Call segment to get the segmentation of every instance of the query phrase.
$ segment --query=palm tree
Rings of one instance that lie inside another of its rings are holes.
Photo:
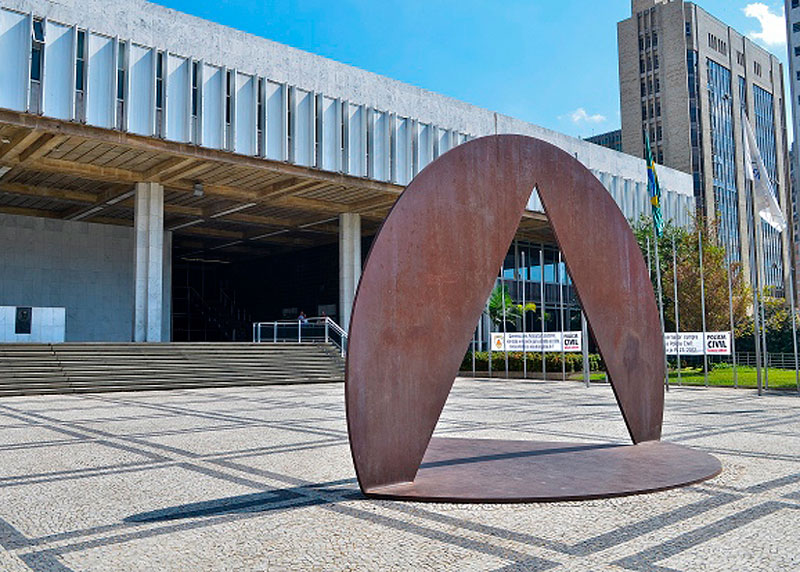
[[[505,304],[505,317],[506,324],[514,324],[516,320],[523,317],[525,311],[536,311],[536,305],[533,303],[527,303],[524,307],[520,304],[514,304],[513,300],[509,292],[508,287],[504,285],[495,287],[490,297],[488,307],[490,319],[495,326],[502,327],[504,311],[503,307]]]

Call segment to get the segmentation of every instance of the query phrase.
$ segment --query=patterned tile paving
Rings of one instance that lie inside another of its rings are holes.
[[[723,474],[709,482],[671,491],[599,501],[504,505],[403,503],[366,500],[359,493],[349,457],[341,384],[0,399],[0,571],[135,570],[644,570],[800,570],[800,397],[792,393],[771,393],[759,398],[752,391],[675,389],[667,395],[664,438],[713,453],[723,461]],[[626,429],[607,385],[585,389],[579,384],[459,379],[437,428],[437,435],[598,442],[627,442]]]

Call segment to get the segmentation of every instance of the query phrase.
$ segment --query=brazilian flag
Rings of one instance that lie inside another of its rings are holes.
[[[656,234],[660,238],[663,234],[663,219],[661,205],[661,191],[656,172],[648,135],[645,131],[646,151],[646,158],[648,178],[648,192],[651,204],[653,222]]]

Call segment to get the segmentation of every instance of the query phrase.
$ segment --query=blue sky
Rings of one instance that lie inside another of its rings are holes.
[[[575,136],[586,136],[620,127],[616,32],[616,23],[630,15],[630,0],[426,0],[338,0],[219,0],[211,3],[193,0],[157,0],[160,4],[484,107]],[[756,40],[786,63],[785,30],[782,26],[783,2],[771,0],[700,0],[695,3],[744,34],[759,34]]]

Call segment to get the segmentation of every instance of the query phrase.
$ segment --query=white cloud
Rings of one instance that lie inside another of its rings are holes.
[[[576,124],[585,123],[601,123],[606,121],[608,119],[606,117],[600,114],[589,115],[585,109],[581,107],[577,109],[573,112],[568,115],[572,122]]]
[[[747,5],[743,10],[746,16],[752,18],[756,18],[759,22],[761,26],[761,32],[750,32],[748,35],[752,38],[761,41],[769,46],[785,45],[786,41],[786,30],[785,15],[782,13],[778,14],[772,13],[769,7],[765,4],[760,2],[755,2]]]

